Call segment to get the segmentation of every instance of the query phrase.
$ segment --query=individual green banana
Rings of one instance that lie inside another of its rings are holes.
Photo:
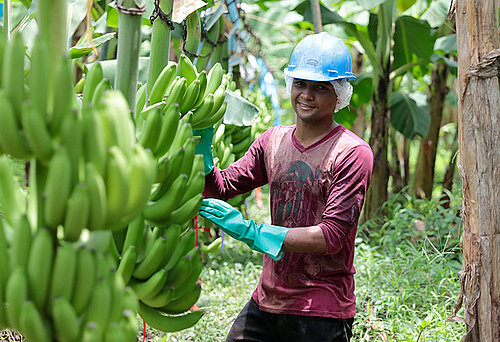
[[[83,137],[84,141],[83,146],[84,157],[86,162],[92,163],[101,176],[104,176],[106,167],[107,149],[104,132],[103,123],[99,117],[97,117],[95,110],[89,107],[84,113],[83,120]]]
[[[213,116],[220,108],[224,102],[225,100],[225,87],[222,83],[214,93],[214,103],[212,107],[211,114],[210,116]]]
[[[144,281],[132,281],[131,286],[135,292],[139,300],[145,298],[152,297],[159,293],[159,292],[163,287],[167,279],[167,273],[165,269],[160,269],[154,273],[151,277]]]
[[[19,129],[18,120],[20,124],[20,116],[18,119],[17,117],[12,103],[4,89],[0,89],[0,108],[3,108],[0,112],[0,144],[1,148],[4,152],[16,158],[23,159],[29,159],[32,154],[25,136],[23,132]]]
[[[109,325],[104,337],[104,342],[122,342],[127,341],[127,335],[125,330],[124,330],[122,325],[117,322],[112,321]]]
[[[192,170],[195,157],[195,140],[192,136],[188,138],[184,144],[185,151],[185,155],[183,161],[183,163],[179,171],[180,173],[184,173],[190,176]]]
[[[186,174],[180,174],[174,181],[172,185],[168,191],[157,201],[147,205],[144,209],[144,214],[145,218],[153,222],[166,219],[174,209],[183,195],[184,188],[187,183],[187,178],[188,178]]]
[[[188,181],[187,188],[185,193],[180,202],[180,203],[184,203],[195,195],[202,193],[204,188],[205,182],[205,176],[203,168],[203,155],[195,155],[192,168]]]
[[[103,95],[106,91],[110,91],[114,89],[109,79],[105,78],[103,78],[97,85],[94,91],[94,92],[91,103],[94,105],[98,105],[100,102]]]
[[[147,83],[143,83],[139,88],[137,92],[136,99],[136,105],[135,112],[136,120],[138,119],[137,118],[144,108],[146,104],[147,100]]]
[[[163,179],[157,179],[160,183],[153,191],[150,198],[151,201],[156,201],[164,195],[168,190],[178,174],[179,170],[183,164],[185,153],[185,148],[182,147],[175,153],[169,158],[170,172],[162,176]]]
[[[71,342],[72,341],[77,341],[80,334],[80,323],[79,319],[75,310],[68,300],[62,297],[54,298],[54,300],[51,313],[56,335],[58,340],[63,341]]]
[[[104,119],[108,126],[104,131],[108,130],[110,134],[108,147],[112,145],[118,145],[123,152],[128,158],[132,152],[133,145],[135,144],[136,138],[135,132],[136,130],[129,110],[127,101],[120,91],[109,91],[103,94],[101,103],[98,107],[100,114]],[[113,139],[117,139],[114,142]]]
[[[207,86],[205,92],[205,98],[208,94],[215,93],[221,84],[224,73],[224,71],[221,64],[219,63],[215,63],[210,69],[207,75]]]
[[[165,260],[167,251],[167,241],[165,237],[160,237],[155,240],[151,248],[146,250],[146,254],[144,258],[136,267],[133,273],[134,278],[143,280],[149,278],[155,272],[163,265],[165,264]]]
[[[97,330],[96,334],[102,338],[107,328],[109,315],[112,302],[112,296],[111,289],[107,280],[103,278],[104,279],[98,279],[94,287],[86,312],[84,323],[84,328],[94,323]]]
[[[153,150],[156,146],[160,135],[162,124],[162,120],[161,109],[157,106],[148,111],[148,115],[144,120],[144,125],[142,131],[139,135],[138,140],[141,145],[145,148]]]
[[[88,223],[87,227],[91,230],[99,230],[104,228],[104,225],[107,220],[107,204],[106,185],[101,175],[97,170],[93,163],[86,163],[85,168],[85,179],[88,189],[89,204]]]
[[[32,232],[29,221],[26,215],[21,216],[17,225],[13,231],[12,243],[10,253],[11,269],[18,266],[23,268],[22,269],[26,271],[27,269],[32,238]]]
[[[37,231],[32,244],[29,257],[27,271],[28,285],[30,296],[39,310],[45,310],[45,307],[50,287],[50,282],[52,274],[53,254],[53,240],[51,234],[47,229],[40,227]]]
[[[196,256],[192,257],[191,261],[192,265],[190,274],[187,277],[180,285],[173,289],[172,288],[171,300],[176,300],[182,297],[193,288],[198,281],[203,267],[203,262],[200,254],[198,253]]]
[[[178,243],[172,255],[168,260],[167,265],[166,263],[165,268],[168,272],[175,267],[177,263],[186,253],[185,251],[193,248],[195,242],[196,236],[194,229],[190,229],[181,235]]]
[[[39,159],[46,164],[48,163],[54,151],[52,138],[46,123],[46,115],[41,112],[39,108],[33,105],[23,106],[23,111],[21,115],[22,122],[24,133],[27,139],[35,157]]]
[[[2,218],[8,222],[11,226],[15,227],[17,224],[20,217],[26,213],[26,204],[20,184],[14,179],[14,175],[12,169],[12,162],[10,158],[4,156],[0,156],[0,206],[2,214]],[[1,110],[0,115],[1,117]]]
[[[20,329],[26,339],[30,341],[45,342],[49,342],[53,341],[51,332],[50,327],[44,321],[40,313],[37,309],[34,303],[30,301],[24,301],[20,307],[21,311],[19,319]]]
[[[95,322],[91,321],[83,326],[81,335],[82,335],[81,341],[84,342],[102,342],[104,337],[104,328],[102,328]]]
[[[112,146],[108,152],[108,158],[106,177],[107,213],[107,222],[116,222],[120,220],[126,208],[129,194],[129,167],[127,159],[120,148],[116,146]]]
[[[168,93],[167,97],[165,101],[165,108],[169,108],[171,106],[175,103],[176,103],[180,104],[187,89],[187,82],[185,77],[179,78],[177,77]]]
[[[204,102],[193,112],[193,115],[191,119],[191,124],[193,129],[198,129],[200,123],[207,119],[208,117],[211,113],[214,102],[214,95],[212,94],[208,94],[205,98]]]
[[[166,286],[160,290],[157,295],[151,297],[147,297],[140,300],[148,306],[152,308],[160,308],[166,305],[172,300],[172,296],[173,290],[172,290]]]
[[[199,11],[195,10],[190,14],[186,18],[186,38],[183,44],[183,51],[189,55],[190,60],[194,59],[197,53],[200,41],[201,35],[201,23]]]
[[[83,145],[83,129],[82,118],[79,112],[76,111],[72,112],[63,119],[61,130],[60,144],[65,147],[71,162],[71,187],[75,186],[79,181],[80,162]]]
[[[188,138],[193,137],[191,125],[190,124],[180,120],[179,125],[173,141],[170,147],[169,152],[166,156],[172,156],[173,153],[177,152],[180,148],[185,146],[185,144],[188,139]]]
[[[187,79],[187,83],[189,85],[198,77],[198,73],[195,66],[194,65],[191,60],[187,55],[183,54],[181,54],[179,58],[178,67],[179,70],[180,68],[180,74]]]
[[[173,62],[166,65],[155,81],[151,92],[148,96],[148,104],[154,104],[162,101],[165,95],[168,88],[173,81],[176,75],[176,71],[177,65]]]
[[[203,121],[197,125],[198,129],[203,129],[212,126],[220,120],[221,120],[225,113],[227,108],[227,102],[224,102],[217,112],[212,115],[207,119]]]
[[[183,296],[167,304],[165,307],[161,308],[163,312],[171,314],[179,314],[187,311],[196,303],[200,296],[202,288],[200,283],[197,283],[192,289]]]
[[[157,170],[155,179],[155,183],[159,183],[166,179],[168,177],[172,171],[173,173],[171,160],[167,157],[163,157],[158,161],[157,166]]]
[[[193,108],[197,108],[201,105],[205,98],[205,93],[207,85],[207,74],[206,70],[203,70],[199,73],[197,78],[200,80],[200,86],[199,95],[193,107]]]
[[[92,292],[96,279],[96,260],[92,252],[87,247],[80,247],[77,253],[77,259],[75,281],[73,295],[71,299],[71,304],[79,316],[85,309],[91,297]]]
[[[212,145],[216,146],[223,140],[225,133],[226,125],[222,123],[220,123],[217,127],[214,134],[213,141]]]
[[[62,297],[68,300],[71,300],[73,293],[75,283],[77,268],[77,252],[75,248],[72,244],[66,244],[57,248],[57,250],[54,262],[51,284],[50,298],[49,305],[52,305],[54,299],[58,297]]]
[[[165,234],[166,242],[166,251],[164,259],[162,266],[168,263],[174,252],[179,241],[182,227],[179,225],[174,224],[169,226],[166,230]]]
[[[175,288],[182,284],[189,276],[192,270],[192,266],[190,258],[183,256],[169,272],[169,275],[166,284],[168,286]]]
[[[156,146],[153,150],[154,156],[158,158],[165,155],[169,149],[175,137],[180,118],[179,111],[179,105],[175,103],[171,106],[163,109],[164,114],[162,119],[161,130]]]
[[[125,310],[123,300],[123,295],[125,284],[122,278],[116,274],[112,274],[107,280],[110,286],[112,299],[111,300],[111,306],[108,319],[108,322],[120,322],[123,318],[123,311]]]
[[[232,132],[231,133],[231,140],[233,144],[239,143],[240,142],[245,139],[249,137],[251,137],[251,130],[252,126],[246,126],[244,127],[239,127],[239,129],[235,130]]]
[[[200,88],[200,80],[196,79],[187,87],[187,88],[181,101],[180,102],[179,110],[182,115],[186,114],[189,111],[193,108],[196,101],[199,96]]]
[[[25,98],[24,73],[24,58],[26,48],[24,43],[22,34],[19,32],[13,34],[5,52],[3,63],[3,73],[2,88],[4,89],[7,96],[10,100],[16,117],[16,122],[20,124],[20,117],[22,110],[22,104]]]
[[[162,314],[161,312],[142,303],[139,303],[139,314],[149,326],[164,332],[173,332],[189,328],[190,327],[197,323],[199,319],[203,316],[204,312],[201,310],[191,312],[185,315],[179,316],[167,316]]]
[[[80,183],[74,188],[72,193],[68,200],[67,208],[63,226],[64,228],[64,240],[69,241],[75,241],[79,238],[83,228],[87,227],[90,209],[90,197],[88,192],[89,190],[88,186],[84,183]]]
[[[131,246],[135,246],[138,250],[142,244],[144,236],[144,232],[146,229],[144,222],[144,216],[141,214],[132,220],[131,220],[126,230],[125,240],[122,247],[122,251],[127,251]]]
[[[137,249],[135,245],[131,245],[124,252],[120,260],[116,274],[122,277],[124,284],[128,284],[130,280],[133,273],[137,258]]]
[[[202,252],[205,254],[217,254],[220,252],[220,248],[222,241],[222,240],[219,236],[218,238],[214,240],[208,245],[201,245]]]
[[[5,310],[9,327],[14,329],[19,330],[20,326],[20,316],[23,303],[28,299],[28,288],[26,272],[22,267],[18,266],[13,269],[7,281],[5,289]]]
[[[47,104],[48,94],[47,80],[49,79],[49,68],[50,70],[49,51],[46,42],[42,39],[35,39],[31,52],[30,93],[31,102],[36,109],[40,114],[45,123],[48,118],[47,113],[48,108]]]
[[[199,193],[184,203],[178,208],[171,212],[171,219],[173,223],[181,224],[187,222],[197,215],[199,211],[203,198],[203,194]]]
[[[150,151],[145,151],[143,147],[137,144],[134,148],[133,153],[130,159],[130,179],[129,194],[126,207],[127,219],[135,217],[141,211],[148,201],[153,182],[156,176],[156,163]]]
[[[100,63],[94,63],[89,69],[87,73],[85,78],[85,82],[82,94],[82,107],[92,104],[92,100],[96,89],[98,84],[103,80],[103,71],[102,67]]]
[[[56,151],[49,162],[47,179],[44,191],[44,196],[45,200],[44,207],[44,215],[47,226],[54,228],[62,222],[66,208],[66,203],[71,191],[71,162],[65,147],[60,146]]]
[[[70,60],[66,58],[59,58],[56,64],[54,72],[54,87],[57,91],[56,95],[52,97],[52,103],[50,119],[50,128],[52,135],[58,135],[64,118],[72,112],[73,105],[76,101],[75,93],[73,90],[73,81],[72,66]],[[49,107],[50,109],[50,102]]]

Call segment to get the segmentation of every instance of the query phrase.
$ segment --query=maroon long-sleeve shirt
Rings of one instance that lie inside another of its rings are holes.
[[[263,185],[269,183],[272,224],[291,228],[318,225],[323,231],[326,243],[326,253],[321,254],[286,252],[281,260],[275,261],[264,254],[263,269],[257,288],[252,295],[261,310],[273,313],[328,317],[345,319],[355,317],[354,275],[355,271],[353,264],[355,237],[360,213],[371,176],[374,155],[367,143],[342,126],[338,126],[322,139],[310,146],[304,148],[294,135],[295,126],[276,126],[267,131],[255,141],[245,155],[226,169],[221,171],[215,168],[206,178],[204,196],[219,198],[225,200]]]

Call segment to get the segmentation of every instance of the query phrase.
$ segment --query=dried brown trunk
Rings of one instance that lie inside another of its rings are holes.
[[[498,20],[499,0],[457,0],[456,3],[459,74],[459,113],[458,117],[460,158],[459,165],[463,187],[463,269],[461,277],[467,332],[462,341],[476,341],[481,342],[500,341],[500,169],[499,165],[500,157],[500,45]]]
[[[447,85],[448,67],[443,63],[435,63],[432,73],[432,79],[429,88],[429,105],[431,120],[430,127],[428,133],[424,139],[422,139],[417,159],[417,163],[415,169],[415,176],[413,190],[417,197],[431,199],[433,190],[435,165],[437,149],[445,99],[447,92]]]

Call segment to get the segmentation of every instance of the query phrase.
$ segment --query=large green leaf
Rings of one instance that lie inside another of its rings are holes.
[[[348,107],[346,107],[334,114],[335,121],[340,124],[349,129],[350,129],[357,117],[357,113],[356,112],[351,110],[350,111]]]
[[[434,43],[436,39],[436,33],[431,33],[431,28],[428,22],[424,20],[420,20],[410,16],[400,16],[396,21],[394,40],[393,57],[394,55],[393,70],[411,62],[415,62],[420,59],[424,62],[428,62],[434,50]]]
[[[350,104],[353,108],[359,108],[363,105],[369,103],[372,95],[373,81],[371,75],[363,74],[359,75],[356,75],[356,79],[350,82],[353,86],[353,92]]]
[[[22,3],[26,8],[30,8],[32,0],[12,0],[10,1],[14,3],[17,2]],[[4,4],[4,0],[0,0],[0,3]]]
[[[70,58],[74,59],[75,58],[79,58],[88,54],[92,52],[93,49],[98,47],[111,39],[115,36],[115,35],[114,31],[113,33],[108,33],[93,39],[91,44],[90,42],[85,41],[79,45],[75,46],[70,49]]]
[[[69,31],[69,37],[73,36],[74,33],[82,21],[86,16],[87,9],[88,5],[88,0],[74,0],[72,1],[67,1],[69,2],[71,17]]]
[[[347,21],[341,16],[337,12],[333,12],[321,4],[320,3],[320,8],[322,25],[335,24],[341,24],[347,29],[351,30],[356,31],[356,25]],[[314,18],[310,4],[310,0],[305,0],[296,7],[295,7],[294,11],[304,16],[304,20],[313,23],[313,18]]]
[[[407,138],[411,139],[418,135],[423,137],[426,136],[430,126],[430,116],[428,106],[422,103],[417,104],[417,102],[409,94],[399,91],[392,94],[390,102],[391,110],[391,124]]]

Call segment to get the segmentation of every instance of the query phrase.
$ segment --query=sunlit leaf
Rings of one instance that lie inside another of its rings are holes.
[[[399,10],[399,11],[403,12],[410,8],[411,7],[415,4],[416,0],[398,0],[397,2],[397,6]]]

